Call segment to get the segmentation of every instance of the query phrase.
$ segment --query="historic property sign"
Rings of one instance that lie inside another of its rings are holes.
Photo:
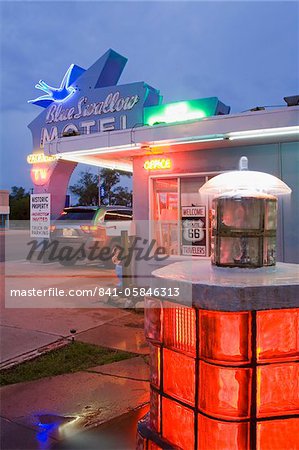
[[[30,199],[30,236],[36,238],[49,238],[50,222],[50,198],[52,196],[48,193],[43,194],[31,194]]]

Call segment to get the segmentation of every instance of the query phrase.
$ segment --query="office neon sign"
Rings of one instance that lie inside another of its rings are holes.
[[[144,163],[144,169],[148,171],[164,170],[171,169],[172,167],[172,160],[169,158],[163,158],[161,159],[156,159],[146,160]]]

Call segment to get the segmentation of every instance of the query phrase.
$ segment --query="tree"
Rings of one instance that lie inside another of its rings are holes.
[[[120,175],[125,176],[131,178],[132,174],[128,172],[122,172],[116,171],[109,169],[104,168],[100,170],[100,183],[105,187],[105,192],[103,196],[101,196],[101,202],[106,205],[115,205],[115,204],[127,206],[132,202],[132,194],[128,192],[127,188],[123,188],[119,186],[114,189],[111,189],[120,182]],[[121,197],[123,193],[124,198]]]
[[[93,174],[88,170],[80,173],[80,177],[77,183],[71,186],[70,187],[71,192],[79,197],[78,204],[87,206],[90,205],[98,205],[98,200],[99,182],[104,188],[104,195],[101,196],[101,203],[105,205],[112,205],[116,204],[120,205],[129,206],[132,202],[132,195],[127,189],[120,186],[115,188],[113,187],[119,183],[121,175],[131,177],[130,173],[123,173],[110,169],[104,168],[100,170],[99,175]]]
[[[10,200],[19,200],[25,197],[29,197],[29,193],[27,192],[26,194],[25,189],[26,188],[16,186],[12,186],[10,196],[9,194]]]
[[[120,186],[115,188],[112,192],[111,197],[111,205],[118,205],[131,207],[132,205],[132,193],[130,190],[129,192],[127,187],[124,188]]]
[[[115,185],[119,183],[120,179],[120,173],[113,170],[104,168],[102,169],[101,169],[99,174],[100,180],[100,184],[104,186],[104,195],[101,196],[101,203],[106,204],[111,204],[111,201],[112,189]]]
[[[10,220],[30,220],[30,195],[28,191],[27,193],[23,187],[12,186],[11,191],[9,196],[10,210]]]
[[[94,205],[98,205],[98,175],[93,174],[89,170],[80,173],[80,177],[77,183],[71,186],[70,187],[71,192],[79,197],[78,203],[85,206]]]

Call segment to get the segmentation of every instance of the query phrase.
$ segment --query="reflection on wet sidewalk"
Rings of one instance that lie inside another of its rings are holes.
[[[95,428],[92,430],[80,433],[69,439],[53,445],[50,450],[135,450],[136,438],[137,422],[145,415],[148,410],[148,406],[144,406],[121,416]]]

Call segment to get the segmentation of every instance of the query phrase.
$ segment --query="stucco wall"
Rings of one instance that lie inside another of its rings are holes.
[[[8,207],[9,205],[9,191],[7,190],[0,190],[0,207]]]
[[[294,142],[284,143],[212,149],[171,154],[173,168],[166,172],[176,174],[233,170],[237,169],[239,158],[244,155],[249,158],[249,169],[267,172],[280,178],[290,186],[293,192],[290,198],[283,198],[279,200],[278,232],[277,243],[277,260],[292,263],[299,263],[299,235],[298,231],[299,213],[299,188],[298,184],[299,162],[299,142]],[[134,195],[133,204],[135,221],[149,220],[149,174],[143,167],[144,161],[149,157],[134,157],[133,188]]]
[[[9,191],[7,190],[0,190],[0,214],[6,215],[5,216],[9,214],[10,210],[9,205]]]

